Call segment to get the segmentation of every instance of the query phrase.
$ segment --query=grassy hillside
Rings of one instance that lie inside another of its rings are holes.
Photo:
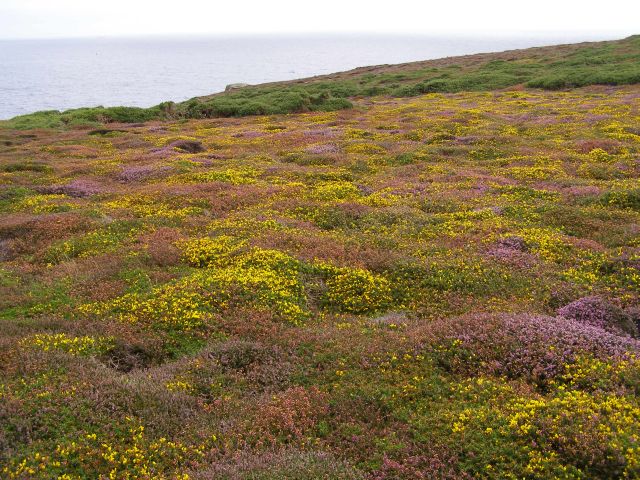
[[[640,36],[633,36],[622,40],[526,49],[499,53],[482,54],[406,64],[359,68],[352,71],[300,80],[253,86],[210,96],[197,98],[178,104],[169,102],[147,109],[130,107],[86,108],[71,110],[65,112],[47,111],[17,117],[7,122],[0,122],[0,127],[23,129],[69,127],[117,122],[137,123],[155,119],[235,117],[254,115],[296,113],[311,111],[333,111],[353,107],[353,102],[366,97],[385,95],[396,97],[414,96],[427,93],[451,93],[467,91],[487,91],[522,85],[531,88],[556,90],[600,84],[609,86],[640,83]]]
[[[173,111],[175,118],[160,120],[141,111],[136,121],[81,128],[2,129],[0,137],[0,479],[368,479],[611,479],[640,477],[640,85],[600,85],[552,90],[520,86],[503,90],[504,84],[395,97],[425,82],[428,67],[458,87],[472,75],[521,75],[516,63],[540,65],[527,81],[546,77],[545,68],[580,86],[595,67],[620,75],[636,67],[637,38],[604,44],[559,47],[407,65],[403,80],[399,67],[374,67],[324,78],[263,87],[284,92],[327,85],[356,85],[367,73],[391,90],[380,96],[352,98],[358,108],[245,117],[187,119]],[[197,100],[201,106],[250,94],[244,91]],[[603,55],[629,66],[603,67],[594,60]],[[53,127],[61,127],[54,114],[40,114]]]

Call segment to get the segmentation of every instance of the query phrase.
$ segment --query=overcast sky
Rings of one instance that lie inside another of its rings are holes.
[[[470,35],[498,35],[563,33],[615,38],[640,32],[640,0],[530,0],[521,2],[516,0],[439,0],[435,1],[423,0],[319,0],[315,1],[293,0],[8,0],[0,0],[0,38],[31,38],[140,35],[157,34],[221,34],[342,32],[403,33]]]

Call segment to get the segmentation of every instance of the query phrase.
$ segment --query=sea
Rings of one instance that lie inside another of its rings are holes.
[[[221,91],[230,83],[258,83],[299,78],[342,71],[361,66],[399,63],[460,55],[602,39],[596,35],[537,35],[506,37],[452,37],[421,35],[315,35],[208,36],[104,38],[31,40],[0,40],[0,120],[41,110],[62,110],[90,106],[114,106],[121,105],[147,107],[169,100],[180,101]]]

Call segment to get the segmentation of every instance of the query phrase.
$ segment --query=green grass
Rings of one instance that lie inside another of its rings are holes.
[[[161,110],[160,106],[148,108],[130,107],[106,107],[101,107],[73,109],[62,112],[56,110],[44,111],[18,116],[4,122],[0,122],[0,126],[22,130],[44,128],[53,128],[72,127],[81,125],[92,126],[99,126],[111,122],[132,123],[144,122],[160,117]]]

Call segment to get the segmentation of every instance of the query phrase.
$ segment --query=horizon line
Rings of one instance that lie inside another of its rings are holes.
[[[567,30],[558,31],[552,30],[516,30],[510,31],[504,30],[488,32],[484,31],[467,31],[446,32],[442,31],[429,32],[415,31],[328,31],[298,32],[294,31],[284,32],[224,32],[220,33],[210,32],[199,32],[139,33],[85,35],[67,36],[7,37],[0,37],[0,41],[36,41],[116,39],[171,38],[240,38],[263,37],[316,37],[320,36],[343,37],[367,37],[371,36],[386,37],[410,37],[441,38],[496,39],[507,38],[538,39],[564,37],[569,38],[583,36],[589,39],[620,39],[639,34],[626,31],[617,31]]]

